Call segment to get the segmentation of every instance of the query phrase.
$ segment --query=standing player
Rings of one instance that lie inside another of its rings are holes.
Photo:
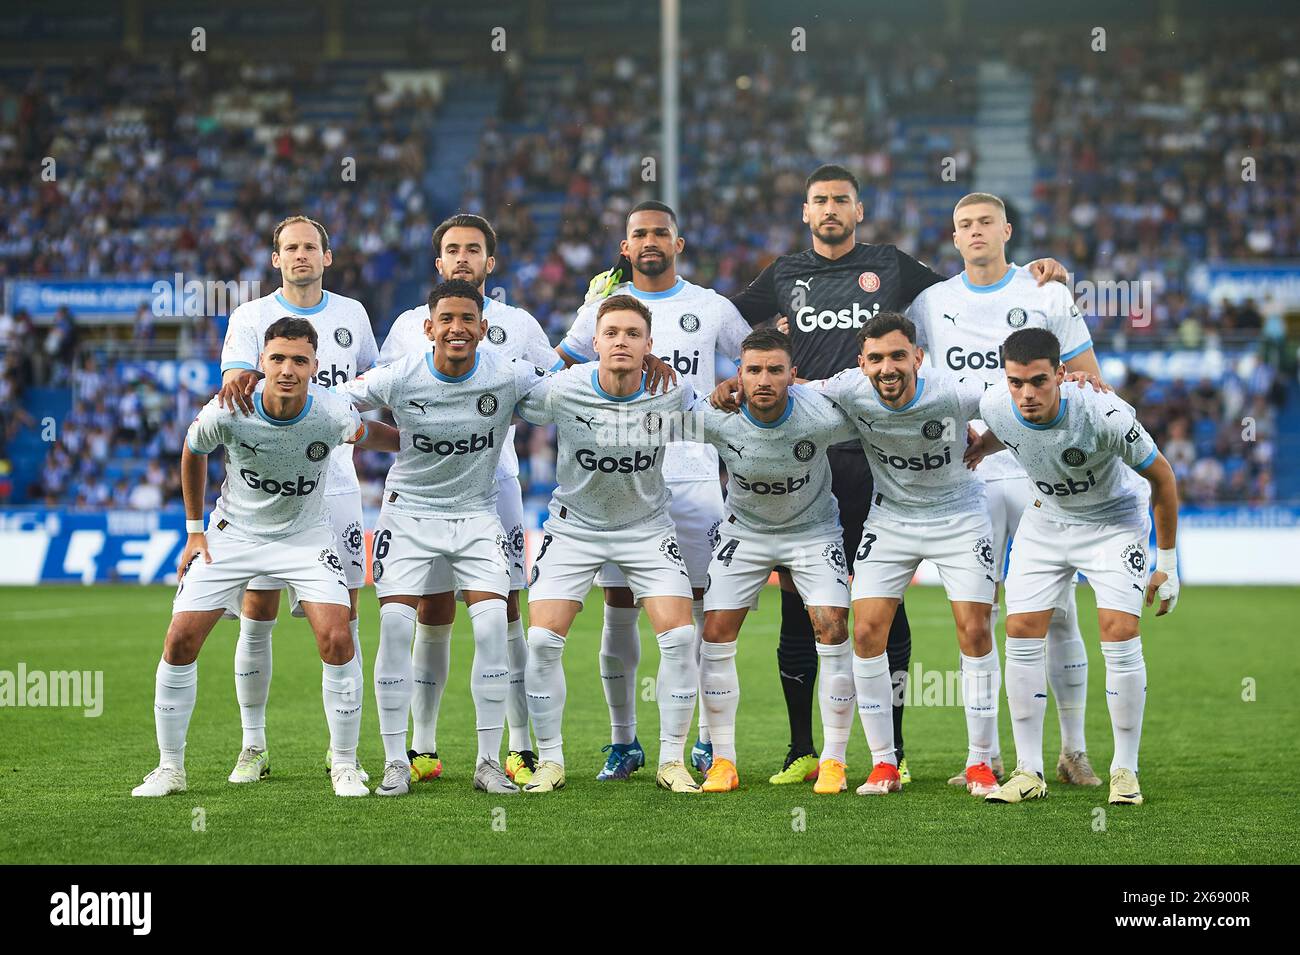
[[[916,298],[908,312],[933,365],[1000,389],[1005,381],[1000,350],[1005,337],[1021,327],[1043,327],[1053,332],[1062,343],[1062,360],[1067,370],[1100,381],[1100,373],[1089,331],[1066,286],[1057,283],[1039,284],[1024,270],[1008,263],[1004,252],[1013,228],[1007,223],[1003,201],[991,194],[975,193],[963,197],[954,208],[954,244],[962,255],[966,269],[957,276],[929,287]],[[1073,585],[1052,617],[1046,641],[1048,679],[1057,708],[1062,742],[1056,773],[1062,782],[1084,785],[1101,785],[1088,760],[1084,726],[1088,667],[1086,650],[1078,626]],[[1008,543],[1030,499],[1031,489],[1021,465],[1010,451],[992,456],[978,469],[987,486],[997,580],[1003,580]],[[948,780],[955,785],[967,783],[963,772]],[[1000,753],[995,753],[994,771],[1002,775]],[[992,610],[995,624],[998,604]]]
[[[416,634],[413,652],[414,682],[412,696],[412,781],[431,780],[441,775],[442,765],[437,752],[436,729],[440,703],[450,667],[450,641],[455,612],[454,583],[448,561],[435,560],[417,610]],[[505,772],[521,785],[529,780],[537,762],[529,734],[523,679],[527,660],[526,642],[519,606],[519,592],[525,586],[523,507],[513,425],[503,439],[496,473],[498,514],[509,544],[510,591],[507,603],[507,642],[511,679],[507,697],[508,749]],[[483,296],[487,276],[495,270],[497,237],[490,223],[481,216],[463,213],[445,219],[433,233],[436,269],[444,281],[459,279],[475,285]],[[489,327],[478,347],[549,369],[562,367],[538,321],[526,311],[485,296],[482,315]],[[401,313],[387,334],[378,360],[388,364],[412,353],[423,354],[430,346],[424,330],[430,307],[426,304]]]
[[[968,752],[964,777],[968,792],[984,797],[998,787],[990,765],[997,731],[998,660],[992,649],[990,617],[994,593],[992,535],[983,484],[961,464],[969,421],[978,417],[983,385],[935,367],[919,373],[923,357],[912,321],[899,314],[883,312],[869,320],[858,334],[861,343],[860,370],[849,369],[817,385],[854,421],[874,476],[874,494],[855,561],[852,591],[856,654],[853,666],[861,720],[872,752],[873,768],[858,795],[884,794],[901,790],[889,712],[892,689],[885,649],[891,620],[922,559],[937,565],[956,625],[962,663],[962,686],[968,734]]]
[[[615,295],[600,304],[595,326],[596,367],[573,367],[556,374],[519,405],[520,416],[534,424],[555,424],[558,438],[557,480],[530,584],[529,660],[526,681],[530,715],[541,761],[525,792],[548,792],[565,786],[561,726],[566,693],[562,656],[568,632],[600,568],[608,561],[617,565],[654,627],[661,652],[657,692],[661,732],[657,785],[678,793],[699,793],[699,787],[684,764],[684,746],[697,696],[696,638],[691,616],[692,591],[669,510],[671,498],[662,474],[666,440],[693,400],[693,390],[686,381],[658,395],[647,392],[643,365],[652,348],[650,309],[633,295]]]
[[[857,243],[856,226],[865,218],[856,178],[841,165],[822,165],[806,181],[803,219],[812,232],[812,248],[781,256],[763,270],[748,287],[731,299],[749,324],[756,325],[783,313],[789,320],[795,363],[805,378],[827,378],[856,364],[859,352],[856,333],[874,314],[901,311],[926,289],[944,278],[893,245]],[[781,636],[777,656],[791,729],[791,745],[783,770],[771,778],[773,783],[794,783],[813,776],[817,762],[811,729],[811,705],[817,666],[813,635],[803,603],[783,581]],[[871,497],[871,474],[859,441],[831,448],[829,454],[850,571]],[[910,659],[910,630],[902,603],[889,630],[888,652],[890,670],[896,680],[905,681]],[[903,692],[896,692],[892,714],[902,782],[910,780],[904,755],[902,727]],[[1052,259],[1030,263],[1029,269],[1041,282],[1066,280],[1065,270]]]
[[[1008,337],[1002,349],[1009,395],[1000,388],[988,388],[981,401],[981,416],[989,429],[969,447],[966,458],[975,466],[987,454],[1009,447],[1025,469],[1034,489],[1034,504],[1025,510],[1013,543],[1013,557],[1007,581],[1006,685],[1018,760],[1017,769],[999,789],[986,797],[989,802],[1014,803],[1046,796],[1042,744],[1046,700],[1045,637],[1052,616],[1077,572],[1084,573],[1095,592],[1115,750],[1110,769],[1110,804],[1142,804],[1137,776],[1138,756],[1147,681],[1139,631],[1144,595],[1147,606],[1160,597],[1159,617],[1175,608],[1179,592],[1176,564],[1178,497],[1174,472],[1136,417],[1134,409],[1114,395],[1083,390],[1063,395],[1059,340],[1047,329],[1024,328]],[[1156,570],[1148,581],[1148,524],[1146,488],[1138,475],[1150,485],[1158,552]]]
[[[740,691],[735,655],[740,628],[775,566],[787,567],[809,610],[822,667],[819,696],[825,742],[815,792],[830,795],[845,789],[846,749],[853,718],[854,682],[847,628],[849,597],[846,562],[826,449],[857,434],[847,417],[816,390],[793,383],[795,374],[788,337],[773,329],[759,329],[744,339],[739,372],[747,400],[737,415],[716,410],[702,397],[695,405],[705,439],[715,447],[729,470],[726,515],[709,569],[700,680],[703,708],[708,710],[714,757],[702,788],[706,792],[725,792],[739,788],[734,731]]]
[[[464,593],[476,644],[470,684],[477,716],[478,752],[473,784],[476,789],[503,794],[519,791],[499,765],[509,679],[506,602],[509,587],[508,542],[497,515],[497,463],[518,401],[544,377],[544,370],[477,347],[488,331],[477,285],[455,278],[436,287],[430,295],[426,333],[433,345],[430,351],[411,353],[338,388],[360,406],[389,409],[401,432],[401,449],[386,478],[383,508],[375,529],[372,574],[380,601],[381,627],[374,677],[385,756],[384,778],[377,795],[407,795],[412,775],[406,744],[413,680],[412,644],[417,606],[435,559],[449,562],[454,585]]]
[[[197,698],[197,657],[206,638],[226,610],[234,611],[240,593],[249,580],[265,573],[292,585],[315,635],[323,664],[322,692],[334,761],[331,778],[337,796],[368,796],[356,765],[356,749],[360,732],[362,670],[349,632],[347,584],[320,489],[334,448],[360,440],[377,447],[396,447],[394,430],[378,423],[370,436],[353,406],[311,382],[318,372],[316,329],[302,318],[286,317],[270,325],[259,361],[266,376],[250,395],[255,413],[248,417],[209,401],[189,429],[182,455],[181,476],[189,536],[181,556],[173,615],[156,675],[155,718],[161,762],[131,794],[135,796],[161,796],[185,790],[184,750],[188,726]],[[220,446],[227,448],[226,476],[210,522],[211,541],[204,532],[203,509],[208,455]]]
[[[644,303],[653,316],[655,348],[662,361],[684,377],[699,395],[707,395],[715,385],[715,357],[720,354],[735,363],[740,356],[741,342],[751,329],[725,297],[680,278],[676,271],[676,260],[685,247],[673,209],[654,200],[638,203],[629,214],[621,252],[630,262],[631,282],[615,289]],[[639,612],[623,577],[614,564],[607,564],[596,578],[606,595],[600,658],[601,677],[611,717],[611,742],[606,763],[596,779],[624,779],[646,762],[636,734],[636,668],[640,658]],[[699,643],[703,638],[703,601],[711,549],[723,512],[717,454],[709,444],[678,441],[664,449],[663,474],[671,495],[670,511],[693,592],[692,613]],[[584,305],[557,351],[567,365],[597,360],[594,342],[598,301]],[[695,769],[706,772],[713,757],[705,709],[700,707],[699,736],[690,756]]]
[[[281,271],[282,287],[272,294],[240,305],[231,315],[221,357],[223,382],[217,403],[252,415],[252,392],[266,369],[258,370],[258,356],[266,329],[286,314],[302,318],[318,332],[320,368],[314,381],[329,389],[367,370],[377,358],[377,349],[369,318],[361,302],[323,290],[323,272],[333,262],[328,233],[321,224],[304,216],[291,216],[278,224],[273,234],[272,265]],[[229,778],[232,783],[256,782],[271,771],[266,738],[266,709],[272,672],[271,638],[284,581],[261,576],[250,582],[244,597],[234,665],[243,736],[241,753]],[[350,593],[350,626],[358,662],[362,658],[358,627],[357,594],[365,579],[361,498],[350,446],[341,446],[332,452],[323,494]]]

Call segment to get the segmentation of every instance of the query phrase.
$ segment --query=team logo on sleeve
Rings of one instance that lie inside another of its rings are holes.
[[[356,556],[360,554],[364,541],[362,528],[359,522],[353,521],[347,525],[342,537],[345,548],[349,554]]]
[[[477,410],[480,415],[486,417],[491,417],[496,414],[499,406],[499,402],[495,395],[490,393],[479,396],[477,403]]]
[[[881,284],[879,276],[875,272],[867,271],[860,274],[858,278],[858,283],[861,289],[867,293],[873,293],[879,290]]]
[[[658,434],[662,428],[662,415],[657,412],[648,412],[643,419],[643,426],[646,432],[651,435]]]
[[[1070,467],[1080,467],[1087,461],[1087,454],[1079,448],[1071,447],[1063,451],[1061,457],[1063,462]]]
[[[921,430],[924,437],[931,440],[940,438],[943,434],[944,428],[942,422],[935,420],[926,421]]]
[[[1121,559],[1125,568],[1135,577],[1140,579],[1144,576],[1146,568],[1146,552],[1144,546],[1135,543],[1127,545],[1122,552]]]
[[[987,571],[993,568],[994,559],[993,544],[991,538],[987,537],[982,537],[974,544],[973,551],[981,564]]]
[[[679,319],[679,325],[682,330],[688,333],[693,333],[698,331],[701,326],[701,322],[698,316],[692,313],[684,313]]]
[[[1126,433],[1125,438],[1126,442],[1133,443],[1137,441],[1141,434],[1140,426],[1135,422],[1131,429]]]
[[[351,333],[347,328],[339,327],[334,331],[333,335],[334,339],[339,346],[343,348],[349,348],[353,341],[353,337]]]
[[[501,345],[507,340],[507,333],[501,326],[495,325],[490,325],[486,336],[488,341],[494,345]]]
[[[310,443],[306,451],[306,456],[313,462],[320,462],[328,456],[329,452],[329,446],[323,442],[319,441]]]
[[[1018,307],[1014,307],[1007,312],[1006,319],[1008,325],[1013,328],[1021,328],[1028,322],[1028,316],[1025,309]]]
[[[795,444],[793,451],[794,457],[801,462],[806,462],[811,460],[816,453],[816,447],[813,442],[806,440],[801,440]]]

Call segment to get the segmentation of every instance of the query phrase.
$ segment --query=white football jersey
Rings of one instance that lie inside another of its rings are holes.
[[[790,387],[787,405],[781,417],[770,424],[758,421],[743,404],[740,413],[726,413],[713,408],[705,397],[698,398],[692,410],[702,426],[702,437],[716,448],[728,470],[726,513],[745,527],[764,533],[783,534],[817,529],[834,531],[839,525],[837,501],[832,492],[830,467],[825,452],[829,446],[857,438],[857,431],[843,411],[815,389],[796,384]]]
[[[367,311],[359,301],[323,290],[321,303],[309,310],[290,305],[278,288],[275,293],[240,305],[231,314],[221,356],[221,373],[233,368],[259,370],[259,359],[264,347],[264,335],[269,326],[283,317],[307,318],[317,330],[319,370],[314,381],[326,389],[350,380],[372,367],[378,359],[378,351]],[[324,494],[329,495],[359,492],[351,444],[336,449],[332,456]]]
[[[386,478],[383,508],[418,517],[462,518],[496,513],[497,483],[495,470],[519,400],[547,375],[544,369],[486,350],[477,352],[473,368],[462,376],[448,377],[436,369],[431,348],[422,353],[409,354],[338,387],[339,392],[365,410],[378,407],[390,409],[400,433],[400,448]]]
[[[639,524],[648,524],[667,516],[671,496],[663,477],[666,438],[680,434],[696,395],[685,377],[664,394],[650,395],[643,386],[629,397],[612,397],[600,387],[596,364],[581,364],[551,375],[519,404],[518,412],[526,421],[539,425],[555,424],[557,433],[557,486],[549,506],[550,514],[596,529],[617,529]]]
[[[1029,270],[1012,265],[1005,276],[991,286],[972,285],[964,272],[925,290],[914,300],[907,313],[917,327],[918,341],[925,349],[930,364],[985,383],[989,387],[1005,385],[1005,377],[1000,348],[1009,334],[1023,327],[1042,327],[1052,332],[1060,341],[1062,362],[1074,357],[1093,347],[1088,327],[1065,284],[1050,281],[1040,288]],[[1004,451],[983,461],[978,469],[984,479],[1017,478],[1025,473],[1012,454]],[[976,423],[976,431],[984,431],[983,423]]]
[[[480,349],[495,350],[508,358],[517,358],[549,370],[563,367],[543,329],[534,317],[526,310],[505,304],[487,295],[485,299],[483,314],[489,325],[487,336],[479,345]],[[405,355],[428,351],[432,343],[425,337],[424,324],[430,314],[428,303],[402,312],[391,327],[379,352],[379,363],[389,363]],[[516,478],[519,473],[518,460],[514,445],[515,435],[513,425],[506,437],[497,468],[498,479]]]
[[[981,400],[981,417],[1025,469],[1036,497],[1033,506],[1050,519],[1061,523],[1095,525],[1134,524],[1145,522],[1148,496],[1147,482],[1133,472],[1146,469],[1157,457],[1156,444],[1137,419],[1134,409],[1116,395],[1072,388],[1061,396],[1059,413],[1052,422],[1039,425],[1024,420],[1007,389],[989,389]]]
[[[978,417],[983,386],[941,369],[920,368],[914,398],[900,409],[893,409],[881,402],[873,384],[859,368],[850,368],[815,385],[851,417],[873,473],[875,492],[872,501],[872,512],[905,521],[931,521],[960,513],[987,511],[983,483],[963,465],[967,423]]]
[[[752,330],[729,299],[712,290],[695,285],[679,277],[673,288],[662,292],[642,292],[629,283],[615,288],[612,294],[630,294],[644,303],[652,313],[651,332],[654,353],[690,383],[697,394],[706,395],[716,386],[716,356],[720,354],[734,362],[739,362],[741,342]],[[712,446],[700,443],[683,442],[670,445],[666,450],[663,475],[668,482],[718,480],[718,460]],[[597,361],[594,345],[596,315],[600,305],[599,301],[582,306],[560,346],[571,358],[581,362]]]
[[[228,520],[232,536],[255,540],[275,541],[317,525],[328,525],[328,514],[324,504],[326,475],[334,450],[363,438],[365,429],[357,410],[344,398],[311,383],[304,408],[295,418],[284,420],[270,417],[265,411],[262,400],[264,381],[258,383],[253,394],[254,414],[246,415],[236,409],[222,409],[214,397],[200,412],[188,430],[186,440],[193,454],[211,454],[219,445],[226,448],[226,475],[208,528]]]

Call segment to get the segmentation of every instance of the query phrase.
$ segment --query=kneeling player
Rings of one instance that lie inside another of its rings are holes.
[[[191,425],[182,454],[182,484],[189,536],[181,557],[173,615],[156,678],[155,715],[160,764],[132,794],[136,796],[161,796],[185,790],[184,752],[187,729],[197,696],[197,654],[224,611],[238,609],[241,593],[250,580],[265,574],[292,585],[313,630],[323,663],[322,689],[334,760],[331,775],[334,792],[342,797],[369,795],[357,771],[356,750],[360,732],[362,671],[354,649],[349,623],[350,600],[344,570],[336,552],[321,489],[332,449],[362,439],[367,447],[395,449],[396,432],[376,422],[369,433],[352,405],[310,382],[317,370],[315,329],[304,319],[285,317],[267,328],[261,362],[265,376],[251,396],[256,414],[248,417],[210,402]],[[212,539],[205,536],[202,515],[208,455],[219,446],[227,450],[226,477],[211,519]]]
[[[661,652],[657,697],[660,714],[660,755],[656,783],[676,793],[699,793],[699,787],[684,764],[685,739],[697,697],[698,670],[691,607],[692,591],[669,512],[670,495],[663,478],[664,441],[694,398],[693,389],[685,382],[658,395],[647,392],[642,367],[652,345],[650,309],[631,295],[616,295],[602,302],[596,318],[595,345],[599,364],[578,365],[553,375],[519,404],[519,414],[530,423],[557,426],[557,488],[550,503],[542,546],[534,562],[529,597],[530,618],[526,690],[540,761],[524,792],[549,792],[565,785],[561,727],[566,694],[562,655],[568,632],[600,569],[607,561],[617,566],[654,627]]]
[[[1006,583],[1007,603],[1006,685],[1018,760],[1016,772],[986,800],[1007,804],[1045,796],[1042,743],[1046,692],[1044,638],[1053,612],[1078,571],[1086,575],[1096,597],[1115,750],[1110,769],[1110,803],[1139,805],[1143,798],[1137,781],[1138,754],[1147,683],[1139,630],[1142,606],[1160,598],[1159,616],[1173,610],[1180,590],[1176,571],[1177,485],[1171,467],[1137,419],[1134,409],[1114,395],[1083,390],[1063,396],[1059,339],[1043,328],[1025,328],[1007,337],[1003,350],[1009,396],[995,387],[984,394],[980,415],[990,429],[968,448],[967,459],[974,466],[987,454],[1009,448],[1023,465],[1034,488],[1034,505],[1024,511],[1012,548],[1011,570]],[[1147,580],[1147,490],[1136,474],[1150,484],[1158,548],[1157,571]]]
[[[873,754],[873,769],[858,795],[884,794],[901,790],[891,716],[892,688],[886,649],[889,628],[905,590],[923,558],[936,564],[952,608],[962,660],[962,685],[968,732],[967,790],[985,796],[998,785],[990,765],[997,729],[998,665],[992,646],[990,618],[994,593],[992,537],[983,484],[962,466],[968,421],[978,417],[982,386],[935,367],[918,374],[923,358],[912,321],[897,313],[880,313],[859,332],[859,366],[819,383],[825,394],[853,418],[873,473],[875,492],[857,555],[852,590],[856,658],[854,668],[860,718]]]
[[[752,332],[743,342],[739,374],[745,400],[738,414],[719,411],[701,397],[695,407],[705,440],[716,447],[729,472],[726,512],[709,567],[700,678],[702,698],[712,736],[713,758],[702,790],[722,793],[739,787],[734,733],[740,692],[735,657],[738,634],[748,612],[776,566],[788,567],[812,621],[822,671],[818,682],[824,741],[815,793],[839,793],[846,788],[846,749],[852,723],[854,689],[847,629],[848,598],[847,567],[826,448],[857,436],[846,416],[813,389],[795,384],[790,338],[771,329]]]

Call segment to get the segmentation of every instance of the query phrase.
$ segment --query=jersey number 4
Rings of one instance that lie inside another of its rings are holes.
[[[723,565],[729,567],[731,563],[739,543],[739,539],[732,539],[725,544],[718,553],[717,558],[721,561]]]

